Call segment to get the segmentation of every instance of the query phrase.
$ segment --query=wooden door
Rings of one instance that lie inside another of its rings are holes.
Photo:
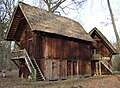
[[[67,76],[70,76],[71,74],[71,69],[72,71],[71,66],[72,62],[71,61],[67,61]]]
[[[52,78],[52,60],[48,59],[46,61],[46,68],[45,73],[45,77],[47,80],[51,80]]]
[[[55,80],[59,79],[59,61],[54,59],[54,60],[51,59],[47,59],[46,62],[46,72],[45,70],[46,75],[46,79],[51,80]]]
[[[57,60],[53,60],[52,63],[52,79],[55,80],[59,78],[59,61]]]
[[[73,75],[77,75],[77,61],[74,61],[73,64]]]
[[[79,68],[78,66],[79,70],[79,75],[82,76],[82,61],[79,61]]]
[[[81,77],[83,77],[85,73],[86,68],[84,60],[80,60],[79,63],[78,67],[79,66],[78,68],[80,70],[78,72]]]
[[[60,65],[60,70],[59,68],[60,72],[60,78],[62,79],[66,79],[67,77],[67,60],[63,60],[61,61],[59,67]]]

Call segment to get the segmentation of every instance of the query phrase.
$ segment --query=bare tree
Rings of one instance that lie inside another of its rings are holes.
[[[0,70],[3,69],[10,69],[13,64],[12,63],[10,59],[11,46],[11,42],[8,42],[4,40],[5,33],[8,26],[8,22],[9,23],[12,16],[12,13],[15,6],[15,1],[17,0],[0,0],[0,68],[1,66]]]
[[[107,2],[110,14],[112,22],[112,23],[114,30],[117,42],[117,48],[120,53],[120,40],[117,30],[115,22],[114,17],[110,3],[110,2],[111,1],[107,0]]]
[[[39,4],[40,2],[39,6],[43,8],[45,7],[47,10],[53,13],[59,13],[59,15],[61,11],[62,12],[67,15],[70,9],[71,10],[76,10],[76,11],[81,8],[81,7],[83,4],[84,3],[88,0],[39,0]]]

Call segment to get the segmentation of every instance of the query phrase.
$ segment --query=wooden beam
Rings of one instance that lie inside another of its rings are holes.
[[[24,20],[25,18],[26,17],[22,17],[21,19],[20,17],[20,20]]]
[[[101,62],[99,60],[99,75],[102,75],[101,70]]]
[[[95,62],[96,71],[96,75],[98,75],[98,62]]]
[[[79,61],[77,59],[77,77],[79,74]]]
[[[71,61],[71,77],[73,77],[73,61]]]

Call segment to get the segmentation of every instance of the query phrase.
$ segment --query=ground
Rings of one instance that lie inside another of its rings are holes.
[[[120,77],[119,73],[118,75],[110,75],[98,76],[87,78],[80,78],[74,77],[76,78],[70,78],[66,80],[50,81],[37,81],[37,82],[26,79],[22,79],[18,77],[18,70],[13,70],[9,72],[9,71],[6,72],[6,76],[7,74],[6,78],[2,78],[2,74],[0,71],[0,88],[120,88]],[[73,86],[75,87],[72,87]]]

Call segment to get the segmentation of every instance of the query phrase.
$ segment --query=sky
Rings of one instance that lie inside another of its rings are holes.
[[[71,10],[69,14],[68,15],[62,14],[62,15],[72,19],[80,23],[88,33],[91,29],[92,31],[92,28],[97,27],[106,37],[110,42],[115,42],[116,40],[113,27],[112,24],[110,15],[107,4],[107,0],[87,0],[87,2],[83,4],[82,8],[80,10],[79,8],[79,13],[74,10]],[[117,30],[120,36],[120,8],[119,10],[120,6],[120,0],[110,0],[111,5],[113,12],[114,16],[117,29]],[[24,2],[32,5],[36,5],[37,6],[38,4],[34,2],[33,4],[32,0],[24,0]]]
[[[86,30],[88,32],[94,27],[96,27],[106,36],[108,40],[112,42],[115,41],[116,41],[116,40],[113,27],[112,24],[110,15],[107,4],[107,0],[94,0],[92,7],[92,9],[90,5],[89,6],[90,1],[89,3],[90,0],[89,0],[86,5],[87,7],[86,11],[83,13],[85,13],[82,18],[83,22],[83,26]],[[120,24],[119,26],[120,20],[120,8],[119,10],[120,6],[120,1],[118,0],[110,0],[111,5],[113,12],[114,16],[117,29],[117,30],[120,35]]]
[[[71,13],[72,14],[68,16],[68,17],[73,19],[79,22],[84,28],[88,33],[91,29],[92,31],[92,28],[97,27],[107,38],[110,42],[115,42],[116,40],[115,33],[114,35],[114,30],[112,24],[110,15],[109,10],[107,4],[107,0],[89,0],[83,5],[81,12],[81,13],[77,18],[76,15]],[[120,36],[120,8],[119,10],[120,6],[120,1],[118,0],[110,0],[111,5],[113,12],[114,16],[117,29],[117,30]],[[75,13],[74,11],[73,13]]]

